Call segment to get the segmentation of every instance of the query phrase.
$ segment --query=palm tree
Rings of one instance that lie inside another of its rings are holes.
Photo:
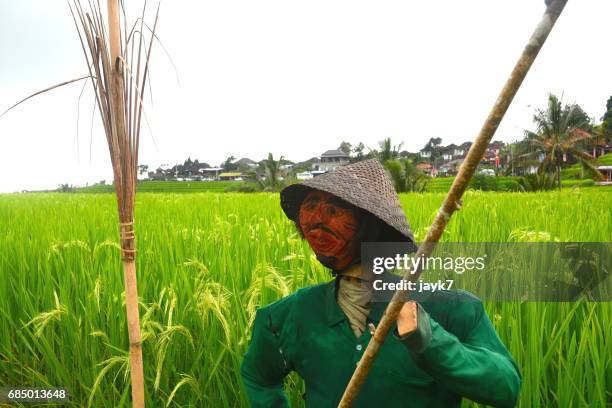
[[[553,174],[543,173],[537,173],[535,174],[528,174],[522,177],[519,181],[520,189],[527,192],[546,191],[554,189],[557,182]]]
[[[406,188],[406,191],[413,192],[425,192],[429,181],[429,177],[422,172],[422,171],[418,169],[412,160],[406,159],[402,161],[404,168],[404,176]]]
[[[598,174],[598,172],[593,163],[593,158],[585,151],[585,143],[595,137],[590,131],[590,119],[578,105],[562,105],[561,101],[553,94],[549,94],[546,110],[538,109],[534,115],[535,131],[526,131],[526,140],[532,150],[524,156],[541,159],[538,169],[538,173],[544,172],[555,174],[558,188],[561,188],[560,171],[563,163],[572,160],[580,162],[582,166]]]
[[[382,141],[379,144],[381,150],[378,154],[378,157],[381,163],[383,164],[390,160],[393,160],[399,157],[399,152],[403,144],[403,142],[398,145],[393,146],[390,138],[387,138]]]
[[[262,162],[265,170],[266,177],[264,182],[260,182],[263,188],[268,187],[273,189],[277,188],[279,184],[279,180],[280,167],[284,158],[282,155],[278,161],[274,160],[272,153],[269,153],[268,158]]]
[[[417,168],[411,160],[407,159],[400,160],[396,159],[392,160],[388,160],[384,165],[394,183],[395,188],[397,192],[425,192],[429,178],[421,171]]]
[[[528,173],[528,169],[532,167],[537,167],[540,163],[538,155],[534,155],[533,148],[529,139],[525,138],[525,139],[515,142],[507,146],[506,152],[509,156],[508,168],[506,168],[506,175],[523,175]]]

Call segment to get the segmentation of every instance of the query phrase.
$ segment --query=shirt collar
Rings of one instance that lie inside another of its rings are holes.
[[[336,296],[337,286],[339,277],[331,281],[326,284],[326,294],[325,298],[326,306],[327,318],[329,326],[332,326],[346,319],[346,317],[337,303]]]

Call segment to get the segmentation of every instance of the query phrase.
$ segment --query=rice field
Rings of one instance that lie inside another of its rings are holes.
[[[330,279],[329,274],[316,260],[281,212],[278,194],[199,193],[187,194],[138,194],[136,207],[137,263],[148,406],[239,407],[248,406],[238,371],[256,309],[304,286]],[[67,387],[73,406],[117,407],[129,404],[128,343],[117,227],[116,202],[111,194],[47,194],[0,195],[0,385]],[[611,303],[514,303],[487,303],[487,310],[500,336],[520,365],[523,379],[520,401],[521,407],[606,407],[612,402],[612,312]],[[467,192],[463,209],[454,216],[443,239],[450,242],[505,242],[511,237],[542,237],[564,241],[610,242],[612,228],[611,189],[599,189],[538,193],[497,193]],[[445,194],[401,194],[401,200],[417,238],[422,238]],[[302,406],[303,383],[294,375],[286,381],[292,406]]]
[[[254,186],[254,183],[235,181],[143,181],[137,183],[137,193],[189,193],[212,192],[223,192],[229,188],[236,188],[242,186]],[[111,184],[97,184],[92,186],[75,188],[77,193],[115,193],[115,186]]]

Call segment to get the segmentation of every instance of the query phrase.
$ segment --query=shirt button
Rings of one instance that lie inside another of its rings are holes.
[[[358,351],[361,351],[362,350],[362,346],[363,345],[359,344],[356,346],[356,350]]]

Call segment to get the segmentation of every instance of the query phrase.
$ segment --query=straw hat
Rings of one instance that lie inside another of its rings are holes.
[[[378,160],[370,159],[341,167],[298,184],[289,185],[280,192],[281,206],[288,218],[294,221],[298,220],[299,207],[308,193],[314,189],[325,191],[334,195],[357,207],[369,212],[389,227],[384,231],[382,241],[393,242],[414,242],[414,238],[408,222],[392,182],[385,170]]]

